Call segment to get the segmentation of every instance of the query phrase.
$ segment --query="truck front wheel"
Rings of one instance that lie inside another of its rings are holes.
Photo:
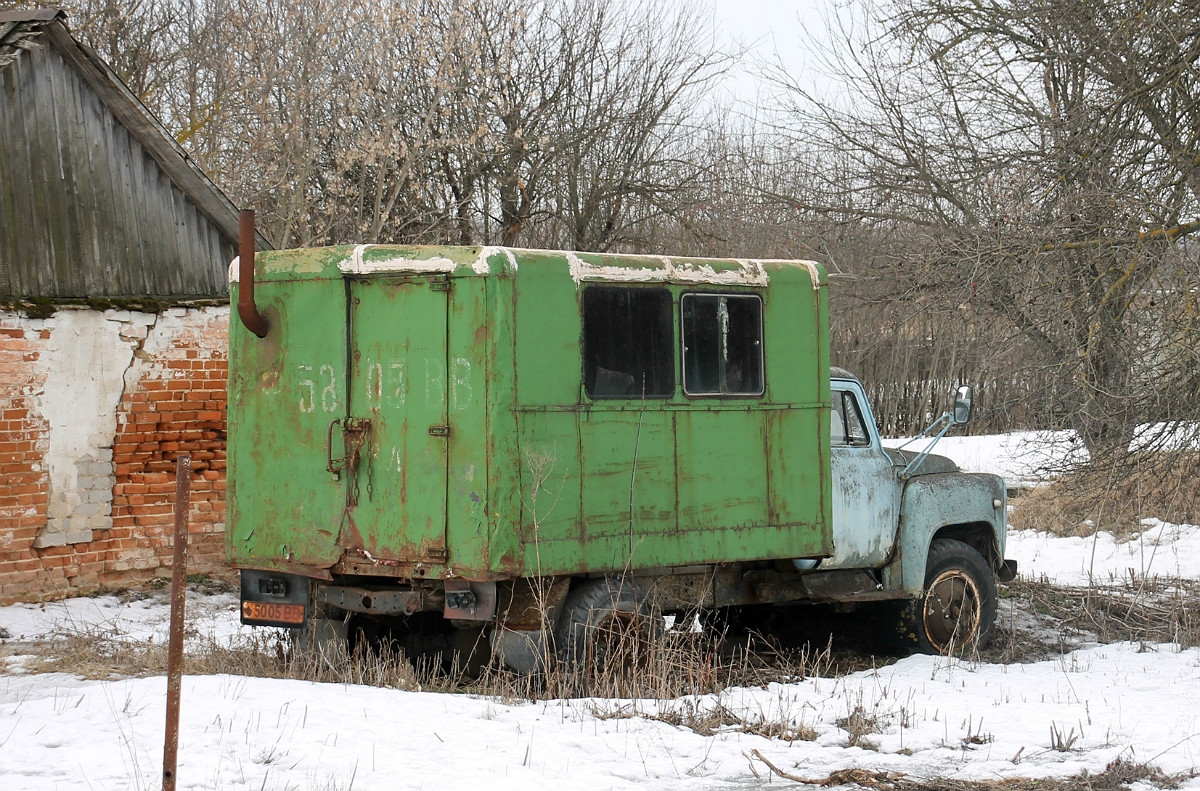
[[[903,634],[922,652],[933,654],[960,654],[985,648],[991,640],[997,611],[997,591],[995,577],[983,556],[974,548],[960,541],[949,539],[935,539],[930,546],[922,595],[906,607],[902,627]]]

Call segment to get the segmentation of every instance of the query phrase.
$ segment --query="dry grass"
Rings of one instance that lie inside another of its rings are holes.
[[[599,671],[553,664],[548,672],[522,676],[490,662],[481,668],[440,655],[420,657],[411,662],[386,643],[358,649],[352,657],[339,647],[297,651],[283,631],[261,630],[232,642],[212,639],[189,629],[184,670],[189,674],[226,674],[368,685],[407,690],[461,692],[505,699],[531,700],[583,696],[607,698],[662,700],[717,693],[731,686],[763,686],[771,682],[835,674],[829,647],[784,649],[768,641],[749,637],[740,645],[718,651],[706,635],[689,632],[668,632],[652,644],[630,647],[639,654],[628,661],[610,661]],[[78,629],[20,646],[20,652],[27,656],[19,666],[0,663],[0,673],[17,668],[32,673],[64,672],[90,679],[151,676],[167,673],[167,645],[160,641],[139,641],[105,630]],[[767,726],[743,723],[759,732]]]
[[[1011,521],[1015,527],[1049,532],[1063,536],[1088,536],[1100,529],[1118,536],[1128,536],[1142,531],[1141,519],[1156,518],[1179,524],[1200,524],[1200,487],[1195,484],[1200,475],[1200,453],[1173,452],[1152,454],[1131,454],[1119,464],[1101,465],[1076,471],[1014,500]]]
[[[877,658],[867,653],[834,650],[834,644],[803,643],[787,648],[776,638],[751,631],[734,642],[716,646],[709,635],[672,629],[650,644],[630,647],[637,654],[626,661],[608,662],[600,670],[575,669],[553,662],[549,671],[524,677],[491,663],[480,668],[435,655],[407,662],[400,652],[384,644],[350,658],[342,652],[296,652],[282,632],[263,630],[232,643],[205,638],[193,629],[189,631],[186,672],[196,674],[221,673],[373,685],[399,689],[455,691],[516,700],[590,696],[605,698],[668,700],[690,695],[716,694],[730,687],[756,687],[813,677],[833,677],[879,665]],[[1019,579],[1002,587],[1004,599],[995,642],[979,659],[1001,663],[1035,661],[1058,656],[1085,641],[1177,644],[1184,648],[1200,645],[1200,580],[1134,578],[1124,583],[1079,588]],[[24,672],[67,672],[91,679],[156,675],[166,672],[166,646],[161,642],[139,641],[100,630],[79,630],[20,647]],[[850,740],[869,735],[872,728],[845,727]],[[848,713],[847,725],[860,723]]]
[[[847,733],[846,747],[858,747],[869,750],[878,750],[878,744],[867,736],[882,732],[883,724],[877,712],[868,710],[859,702],[843,717],[837,719],[835,724]]]
[[[1047,617],[1061,633],[1085,634],[1102,643],[1125,641],[1147,644],[1173,643],[1187,649],[1200,645],[1200,581],[1189,579],[1155,578],[1135,578],[1126,583],[1078,587],[1062,586],[1026,580],[1017,580],[1007,584],[1009,594],[1021,600],[1033,611]]]
[[[828,678],[878,666],[880,660],[868,651],[837,648],[838,641],[826,635],[809,638],[826,642],[798,642],[784,646],[779,637],[751,631],[716,646],[711,635],[678,628],[664,632],[657,641],[630,644],[626,660],[606,662],[598,669],[574,668],[550,661],[548,671],[526,677],[496,665],[453,661],[458,655],[432,655],[408,663],[397,649],[382,643],[351,658],[340,652],[296,652],[283,632],[262,629],[233,643],[204,637],[189,623],[186,672],[196,674],[222,673],[373,685],[400,689],[454,691],[511,699],[537,699],[588,696],[604,698],[669,700],[691,695],[715,695],[731,687],[756,687],[814,677]],[[1002,663],[1036,661],[1056,657],[1088,641],[1200,646],[1200,580],[1138,577],[1119,583],[1079,588],[1020,579],[1001,587],[1003,599],[995,643],[977,659]],[[74,628],[52,639],[24,645],[7,644],[5,654],[27,654],[20,664],[0,662],[0,673],[20,667],[25,672],[67,672],[91,679],[156,675],[166,672],[166,647],[163,642],[139,641],[109,631]],[[848,712],[845,729],[852,744],[872,733]],[[694,721],[701,713],[679,712],[680,717]]]
[[[755,749],[746,754],[753,760],[761,762],[771,775],[803,785],[815,787],[840,787],[847,786],[885,791],[1126,791],[1135,783],[1163,789],[1174,789],[1196,775],[1192,773],[1168,775],[1150,764],[1136,762],[1120,757],[1109,763],[1104,772],[1093,774],[1086,772],[1063,778],[1014,778],[974,781],[937,778],[916,778],[899,773],[852,769],[836,770],[823,778],[806,776],[777,766]]]
[[[592,704],[590,711],[599,719],[624,719],[640,717],[665,723],[677,727],[683,727],[703,736],[712,736],[718,733],[743,733],[784,741],[814,741],[819,735],[815,728],[785,712],[770,716],[764,713],[737,713],[720,702],[711,703],[691,698],[662,702],[655,711],[646,711],[637,703],[627,703],[610,709],[601,704]]]
[[[969,781],[929,778],[925,779],[901,778],[891,787],[896,791],[1127,791],[1134,783],[1143,784],[1162,789],[1174,789],[1195,775],[1191,773],[1169,775],[1152,765],[1119,757],[1108,764],[1103,772],[1094,774],[1086,772],[1063,778],[1015,778],[987,781]]]
[[[600,670],[567,666],[552,662],[550,671],[526,680],[523,697],[569,697],[582,696],[606,698],[667,700],[689,695],[716,694],[729,687],[763,686],[776,681],[797,680],[836,673],[828,644],[825,648],[803,645],[790,649],[756,634],[748,635],[738,644],[716,646],[708,633],[671,630],[649,644],[639,643],[624,647],[632,656],[624,660],[608,661]],[[491,683],[505,672],[492,669],[485,683]]]

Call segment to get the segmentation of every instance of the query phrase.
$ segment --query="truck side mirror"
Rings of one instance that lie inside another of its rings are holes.
[[[967,384],[959,387],[955,395],[952,420],[954,424],[964,424],[970,421],[972,415],[973,405],[973,388]]]

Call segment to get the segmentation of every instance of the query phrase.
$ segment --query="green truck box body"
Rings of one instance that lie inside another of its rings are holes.
[[[810,262],[713,260],[468,247],[344,246],[262,253],[256,258],[256,301],[271,326],[265,338],[255,337],[234,317],[230,327],[229,496],[228,555],[236,567],[288,571],[318,578],[353,575],[481,581],[757,560],[824,557],[832,554],[827,290],[824,271]],[[642,394],[591,399],[585,381],[584,298],[590,288],[653,290],[670,311],[672,390],[652,397]],[[762,396],[685,396],[682,297],[690,294],[761,298]]]

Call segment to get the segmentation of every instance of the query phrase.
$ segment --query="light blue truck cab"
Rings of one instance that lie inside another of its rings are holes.
[[[962,472],[950,459],[930,453],[883,447],[863,384],[848,371],[831,369],[831,416],[833,555],[813,565],[813,573],[873,569],[880,597],[909,599],[902,625],[907,637],[924,651],[945,652],[986,645],[993,631],[997,605],[996,579],[1009,581],[1016,575],[1016,562],[1004,560],[1006,529],[1006,485],[998,475]],[[971,390],[960,387],[953,410],[940,418],[924,434],[937,431],[934,443],[951,427],[970,420]]]

